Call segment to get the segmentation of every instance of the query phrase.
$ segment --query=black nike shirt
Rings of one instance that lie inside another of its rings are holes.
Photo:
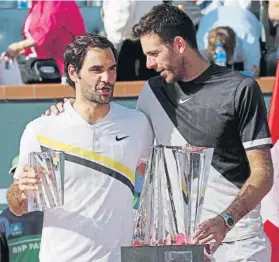
[[[226,209],[231,203],[250,174],[249,164],[246,155],[246,151],[263,147],[268,147],[272,146],[267,120],[267,112],[261,91],[256,81],[228,68],[212,65],[197,78],[188,82],[179,81],[173,84],[169,84],[160,76],[152,78],[146,82],[138,100],[137,109],[144,112],[151,122],[158,145],[159,144],[181,146],[186,144],[214,148],[214,152],[204,207],[205,210],[202,215],[204,219],[217,215]],[[261,222],[258,208],[250,214],[256,225],[256,229],[261,230]],[[240,238],[251,233],[245,229],[238,232]],[[229,237],[237,238],[236,233],[230,231]]]

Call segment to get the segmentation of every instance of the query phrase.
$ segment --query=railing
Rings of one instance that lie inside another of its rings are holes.
[[[66,97],[74,97],[74,89],[69,86],[65,85],[57,84],[32,84],[34,85],[12,86],[0,86],[0,100],[16,100],[35,99],[60,99]],[[144,81],[134,81],[132,82],[117,82],[115,88],[114,97],[118,98],[122,98],[137,97],[143,87]],[[256,79],[263,93],[267,94],[272,93],[274,82],[275,77],[264,77]]]

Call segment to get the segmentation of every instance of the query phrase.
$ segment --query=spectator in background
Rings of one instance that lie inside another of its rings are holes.
[[[124,40],[130,38],[130,32],[133,26],[140,18],[143,15],[150,10],[150,8],[156,4],[161,4],[162,0],[148,1],[118,0],[120,1],[103,0],[103,16],[104,26],[108,40],[110,40],[118,51],[121,49],[122,44]]]
[[[223,5],[233,5],[238,6],[245,9],[247,8],[248,10],[251,6],[252,2],[251,0],[222,0],[224,1],[216,0],[195,0],[196,3],[200,9],[202,14],[205,15],[212,11],[213,10]]]
[[[266,71],[266,75],[269,76],[274,76],[276,73],[277,60],[279,55],[279,1],[277,0],[272,0],[274,1],[269,1],[268,9],[268,13],[269,19],[273,22],[274,30],[274,38],[272,42],[271,49],[270,51],[269,49],[265,57]]]
[[[22,216],[15,216],[8,207],[1,213],[0,218],[0,232],[8,243],[10,262],[22,261],[31,262],[39,262],[39,255],[41,238],[43,219],[43,212],[35,211],[37,212],[28,213]],[[18,164],[18,155],[13,159],[11,168],[8,173],[13,176]],[[0,260],[1,262],[6,260]]]
[[[163,0],[147,1],[121,0],[117,1],[108,0],[104,0],[103,4],[104,24],[107,38],[112,42],[119,52],[118,66],[117,71],[117,81],[123,81],[146,80],[158,74],[153,70],[146,68],[146,58],[141,47],[140,41],[130,39],[130,33],[133,25],[140,20],[141,17],[151,9],[154,5],[163,3],[177,5],[183,4],[187,13],[196,26],[199,23],[201,16],[199,9],[193,1],[161,1]]]
[[[260,40],[262,27],[259,21],[253,13],[246,9],[238,6],[222,6],[212,11],[203,17],[200,22],[197,34],[198,47],[200,51],[206,59],[210,60],[211,47],[209,45],[209,32],[211,31],[211,41],[213,41],[214,35],[216,39],[220,38],[224,45],[229,45],[229,41],[234,41],[231,39],[235,38],[235,46],[233,52],[233,56],[229,54],[230,60],[227,61],[228,64],[236,66],[237,63],[241,63],[241,65],[237,65],[236,69],[240,70],[253,71],[256,77],[260,72],[260,61],[261,57]],[[231,28],[233,32],[227,28],[227,27]],[[215,29],[214,31],[210,30]],[[231,46],[233,43],[230,43]]]
[[[207,50],[203,50],[203,55],[206,59],[212,63],[214,62],[214,55],[217,42],[221,42],[223,47],[226,52],[227,57],[227,61],[233,61],[233,58],[236,45],[236,35],[234,31],[229,27],[217,27],[213,29],[208,33],[208,39],[207,37],[208,42],[208,46]]]
[[[64,74],[63,54],[68,44],[71,43],[74,37],[86,33],[84,22],[79,8],[74,0],[64,1],[47,1],[39,0],[37,1],[32,1],[32,5],[23,26],[23,34],[24,40],[10,44],[6,52],[6,56],[10,58],[14,58],[22,54],[29,56],[41,58],[51,58],[55,59],[60,71],[62,77]]]
[[[146,63],[146,58],[144,55],[139,41],[133,41],[129,39],[132,27],[144,14],[150,10],[152,6],[162,3],[162,0],[148,1],[118,0],[118,1],[104,0],[103,3],[103,20],[107,38],[111,41],[119,52],[117,75],[117,80],[122,81],[145,80],[157,74],[152,70],[147,69],[145,65]]]

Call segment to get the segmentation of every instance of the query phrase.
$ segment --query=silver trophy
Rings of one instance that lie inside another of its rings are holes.
[[[33,152],[29,154],[29,165],[39,178],[38,190],[28,192],[28,212],[37,211],[43,211],[50,208],[59,207],[64,204],[64,153],[50,150],[46,152]]]
[[[180,147],[157,145],[152,148],[147,163],[142,191],[139,203],[139,207],[135,217],[135,222],[133,238],[133,246],[139,246],[178,245],[186,245],[191,244],[193,234],[196,230],[200,222],[201,214],[213,153],[213,149],[209,148],[193,147],[188,146],[184,148]]]

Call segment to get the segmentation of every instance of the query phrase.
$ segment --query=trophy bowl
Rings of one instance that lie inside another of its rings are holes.
[[[187,147],[156,145],[152,147],[147,161],[144,180],[138,208],[135,214],[134,221],[134,229],[132,243],[132,247],[141,249],[122,249],[123,257],[127,257],[127,251],[131,256],[131,250],[134,252],[142,253],[146,256],[148,251],[139,252],[144,247],[156,247],[157,258],[163,256],[165,260],[157,260],[160,261],[204,261],[204,246],[192,245],[193,235],[200,223],[201,215],[209,173],[214,149],[210,148],[186,146]],[[178,258],[169,260],[166,258],[172,255]],[[178,259],[179,254],[186,253],[182,256],[184,260]],[[130,261],[124,259],[123,262]],[[161,255],[162,251],[165,255]]]

